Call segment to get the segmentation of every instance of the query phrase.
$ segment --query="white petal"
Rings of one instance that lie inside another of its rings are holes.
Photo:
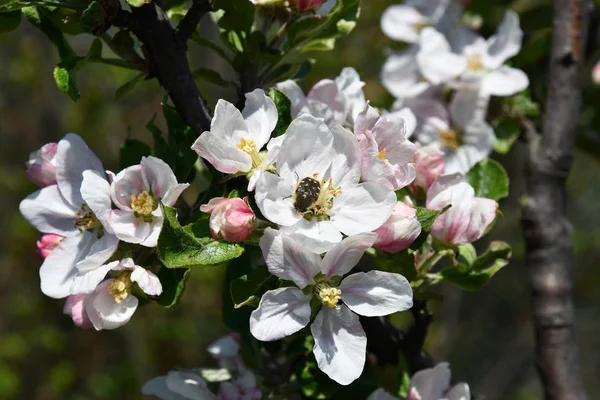
[[[92,170],[98,172],[101,176],[105,172],[101,162],[98,158],[88,147],[81,137],[75,134],[69,133],[63,139],[59,141],[56,157],[56,174],[58,186],[63,197],[73,206],[79,208],[84,202],[80,193],[81,184],[83,179],[82,173],[86,170]]]
[[[163,217],[161,213],[161,215],[155,219],[152,223],[148,223],[150,231],[149,235],[140,243],[143,246],[151,248],[158,246],[158,239],[160,235],[161,230],[163,221]],[[159,210],[161,209],[157,209],[157,211]]]
[[[487,74],[484,78],[481,84],[481,92],[483,95],[508,96],[515,94],[525,89],[529,86],[529,81],[527,75],[521,70],[505,66],[503,66],[498,69]]]
[[[258,181],[262,175],[276,160],[279,154],[281,149],[280,144],[283,139],[283,135],[279,137],[270,140],[267,146],[268,152],[265,158],[259,168],[255,169],[249,181],[247,190],[250,192],[254,190]]]
[[[329,250],[323,259],[321,265],[321,272],[329,279],[337,275],[344,275],[350,271],[359,261],[366,250],[372,246],[377,238],[377,234],[373,233],[363,233],[350,236],[346,238]]]
[[[210,134],[226,143],[228,143],[235,146],[241,137],[247,134],[247,125],[240,111],[232,104],[222,99],[219,99],[215,108],[214,115],[211,124]],[[205,131],[200,137],[204,136],[206,133]]]
[[[321,179],[331,164],[332,155],[331,151],[333,144],[333,136],[330,130],[324,122],[310,115],[305,114],[294,120],[289,126],[282,144],[280,153],[277,159],[277,167],[283,178],[290,182],[307,177],[312,177],[314,173],[321,173]]]
[[[400,118],[404,120],[405,130],[405,134],[406,138],[410,138],[416,130],[417,126],[417,119],[413,111],[409,108],[405,107],[397,111],[392,112],[386,115],[390,118]]]
[[[97,238],[97,233],[85,231],[82,235],[91,236],[91,245],[87,251],[88,252],[82,254],[81,261],[77,262],[76,266],[79,272],[85,272],[89,270],[94,269],[103,264],[114,254],[117,249],[119,241],[117,237],[111,234],[105,233],[101,238]]]
[[[119,239],[129,243],[142,243],[151,233],[151,223],[141,221],[131,212],[119,210],[113,210],[108,217],[108,223],[114,233]]]
[[[138,300],[135,296],[130,295],[119,303],[116,302],[114,296],[107,291],[109,286],[114,280],[110,279],[103,282],[97,287],[95,291],[90,294],[86,300],[86,311],[95,329],[100,330],[106,329],[108,330],[115,329],[125,324],[130,320],[138,306]]]
[[[304,248],[317,254],[323,253],[329,250],[334,244],[339,243],[342,239],[342,235],[338,229],[329,221],[318,221],[314,220],[310,221],[302,218],[295,225],[288,227],[282,227],[281,230],[292,237],[295,241],[301,244]]]
[[[520,27],[518,14],[511,10],[507,10],[501,24],[498,29],[497,34],[489,38],[487,42],[488,46],[488,55],[484,61],[487,69],[495,69],[501,66],[505,61],[518,54],[521,48],[523,33]]]
[[[422,370],[414,374],[412,378],[410,387],[416,389],[420,395],[422,399],[442,399],[447,388],[449,387],[451,375],[448,363],[443,362],[438,364],[433,368]]]
[[[325,119],[325,122],[331,125],[344,123],[347,111],[346,108],[346,98],[339,88],[335,81],[330,79],[325,79],[316,83],[307,95],[307,98],[312,107],[312,115],[316,117],[321,117]],[[326,112],[319,112],[324,104]],[[331,118],[326,117],[326,113],[331,113]]]
[[[367,399],[368,400],[398,400],[398,398],[393,396],[385,391],[384,389],[378,389],[372,393]]]
[[[153,197],[161,199],[165,196],[169,189],[177,185],[177,180],[171,168],[162,160],[155,157],[150,156],[148,157],[142,157],[141,164],[144,169],[144,173],[150,187]]]
[[[474,90],[459,90],[454,93],[450,106],[450,112],[453,122],[460,127],[464,129],[471,121],[476,120],[484,121],[486,117],[489,100],[489,96],[487,96],[480,91]]]
[[[418,28],[429,21],[418,11],[413,7],[402,5],[392,5],[385,10],[381,18],[381,29],[387,36],[394,40],[410,43],[416,43],[419,38],[419,32]]]
[[[132,196],[136,196],[145,191],[150,192],[151,189],[144,172],[144,167],[140,164],[138,164],[124,169],[117,174],[111,184],[111,197],[116,206],[122,210],[133,212],[131,208]]]
[[[373,316],[383,316],[410,309],[413,304],[413,292],[409,282],[400,274],[391,273],[373,270],[366,273],[359,272],[346,277],[338,287],[342,292],[341,297],[344,302],[351,310],[360,315],[372,317]]]
[[[168,190],[162,198],[162,203],[167,206],[173,207],[177,200],[184,190],[191,186],[187,183],[182,184],[177,184],[168,189]]]
[[[357,116],[355,123],[354,128],[355,134],[358,134],[364,130],[372,130],[375,125],[380,118],[380,114],[376,109],[369,105]]]
[[[452,387],[452,389],[446,393],[445,397],[449,400],[470,400],[471,398],[470,389],[467,383],[459,383]]]
[[[366,83],[361,80],[357,71],[351,67],[344,67],[340,74],[335,80],[336,84],[345,97],[345,108],[347,117],[346,118],[345,124],[349,126],[353,126],[355,118],[365,107],[367,103],[365,99],[363,88]]]
[[[145,383],[142,388],[142,394],[147,395],[152,395],[157,397],[163,400],[190,400],[171,391],[167,386],[166,377],[162,376],[160,377],[156,377]]]
[[[282,91],[290,100],[292,104],[292,116],[295,118],[304,113],[308,113],[308,103],[303,91],[297,83],[291,80],[287,80],[279,83],[276,86],[278,90]]]
[[[245,120],[250,137],[254,139],[257,149],[260,150],[268,141],[272,132],[277,124],[278,118],[278,113],[275,103],[268,97],[267,97],[262,89],[255,89],[254,91],[245,95],[246,99],[245,107],[242,113]]]
[[[409,49],[402,53],[390,56],[384,64],[382,69],[381,80],[384,87],[396,98],[404,98],[417,96],[423,93],[431,87],[430,83],[423,80],[416,59],[416,55],[418,50],[418,46],[411,46]]]
[[[420,38],[421,49],[417,55],[417,62],[423,76],[430,82],[435,85],[446,82],[460,75],[466,68],[466,59],[459,55],[452,53],[449,44],[444,36],[433,28],[428,27],[422,30]]]
[[[333,146],[333,156],[331,166],[331,177],[334,179],[332,183],[334,187],[341,186],[343,187],[349,184],[353,185],[359,182],[361,173],[361,156],[357,139],[353,133],[337,124],[332,130],[334,139]]]
[[[135,266],[130,278],[132,282],[137,283],[141,290],[145,293],[150,296],[159,296],[162,292],[162,286],[160,281],[158,277],[153,273],[140,266]]]
[[[112,261],[114,262],[99,266],[94,269],[91,269],[83,273],[79,273],[74,279],[70,290],[72,294],[85,294],[92,293],[107,275],[109,271],[118,265],[120,261]]]
[[[426,207],[430,209],[436,209],[437,203],[441,204],[441,202],[448,201],[450,192],[446,190],[466,181],[463,175],[459,173],[453,173],[451,174],[446,174],[439,177],[432,185],[429,189],[427,193],[427,200]],[[443,200],[438,198],[440,195],[445,198]],[[472,195],[474,198],[474,189]],[[439,208],[443,208],[445,204],[444,205]]]
[[[225,358],[238,357],[240,349],[239,337],[235,334],[230,334],[217,339],[215,342],[211,343],[207,349],[207,352],[212,355],[215,359],[219,360]]]
[[[249,172],[252,166],[251,156],[235,146],[237,142],[229,141],[210,132],[204,132],[194,143],[191,148],[201,157],[208,161],[218,170],[224,173],[230,174],[238,172]]]
[[[110,227],[107,223],[108,214],[112,211],[111,190],[108,182],[102,175],[95,171],[91,170],[83,171],[83,179],[81,187],[81,194],[86,204],[94,213],[102,225],[107,229],[109,233],[112,233]]]
[[[320,256],[311,252],[296,242],[290,237],[282,232],[270,228],[266,228],[264,234],[259,243],[264,258],[270,273],[282,279],[294,281],[301,290],[313,282],[313,277],[320,272],[319,266],[321,262]]]
[[[374,230],[381,226],[389,217],[397,200],[394,192],[377,182],[367,182],[351,187],[344,187],[342,193],[335,198],[333,202],[333,208],[329,214],[335,227],[348,236],[364,232],[369,232]]]
[[[70,289],[75,275],[77,271],[75,266],[76,262],[80,260],[83,254],[87,252],[92,244],[92,234],[81,234],[75,236],[67,237],[59,243],[59,244],[44,261],[39,271],[41,283],[41,290],[47,296],[54,298],[64,298],[71,294]]]
[[[41,189],[31,194],[22,201],[19,206],[20,211],[27,221],[42,233],[51,233],[63,236],[70,236],[80,233],[74,226],[74,220],[76,219],[75,208],[70,205],[61,195],[57,185],[52,185]]]
[[[295,209],[293,205],[292,193],[294,189],[291,183],[287,182],[279,176],[268,172],[261,175],[256,187],[255,200],[262,214],[269,220],[280,225],[287,226],[293,225],[303,218]]]
[[[262,297],[257,309],[252,312],[250,319],[250,330],[254,337],[262,341],[272,341],[281,339],[294,333],[302,329],[309,323],[311,311],[309,303],[311,297],[303,294],[300,289],[292,287],[285,287],[266,292]]]
[[[205,381],[197,374],[193,372],[181,371],[169,371],[166,378],[166,384],[168,389],[188,400],[207,400],[218,399],[215,395],[210,392]]]
[[[359,321],[359,317],[342,304],[335,308],[323,307],[316,317],[310,329],[315,341],[313,351],[319,368],[335,381],[342,385],[348,385],[358,378],[361,374],[365,365],[367,337]]]

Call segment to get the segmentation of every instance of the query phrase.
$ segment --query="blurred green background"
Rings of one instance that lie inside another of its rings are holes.
[[[24,164],[30,152],[73,131],[81,135],[104,162],[106,169],[117,170],[119,146],[127,136],[151,142],[144,126],[159,109],[164,93],[155,80],[144,82],[120,100],[114,101],[115,90],[136,73],[102,65],[86,65],[78,75],[81,98],[76,104],[56,88],[51,74],[58,59],[55,49],[44,36],[23,21],[17,30],[0,37],[0,399],[138,399],[142,383],[175,367],[214,366],[204,350],[210,342],[227,331],[220,318],[221,291],[224,269],[194,270],[181,306],[173,311],[151,305],[139,309],[129,324],[115,331],[79,330],[62,311],[63,301],[44,297],[39,289],[38,269],[41,262],[34,250],[39,234],[18,214],[19,201],[37,188],[26,179]],[[540,399],[542,395],[533,364],[533,339],[529,317],[529,296],[520,223],[519,199],[524,195],[524,144],[517,142],[509,155],[498,158],[511,174],[511,197],[500,203],[504,215],[486,240],[498,239],[508,241],[514,248],[514,260],[479,293],[467,293],[448,287],[440,289],[445,301],[434,305],[436,316],[426,347],[437,359],[450,361],[456,380],[469,382],[475,393],[486,399]],[[596,49],[590,52],[585,88],[586,101],[580,133],[588,139],[575,157],[575,167],[568,183],[570,216],[573,223],[576,255],[574,292],[577,311],[577,331],[583,375],[590,398],[600,398],[600,383],[596,377],[600,366],[600,268],[600,178],[594,133],[600,128],[600,118],[596,113],[600,100],[600,91],[591,84],[588,71],[600,55]],[[361,18],[353,34],[339,41],[334,52],[316,54],[317,64],[302,84],[306,89],[320,79],[335,77],[344,66],[355,66],[366,83],[365,92],[375,106],[389,107],[392,101],[377,79],[388,48],[398,46],[382,35],[378,22],[383,9],[400,1],[364,0]],[[507,6],[520,12],[525,33],[525,51],[512,61],[530,75],[534,100],[543,98],[551,19],[549,0],[472,0],[470,8],[484,16],[483,34],[492,34]],[[190,56],[193,67],[217,68],[224,72],[228,68],[190,41]],[[197,82],[213,106],[219,96],[234,102],[234,93],[202,82]],[[72,43],[78,54],[86,54],[93,37],[78,36]],[[206,21],[201,28],[204,34],[214,35],[214,30]]]

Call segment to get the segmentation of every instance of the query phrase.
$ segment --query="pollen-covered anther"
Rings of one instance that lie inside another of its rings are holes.
[[[131,195],[131,209],[136,213],[143,216],[147,216],[151,215],[156,208],[157,204],[153,197],[146,191],[144,191],[138,195]]]
[[[480,71],[484,69],[483,63],[482,62],[482,58],[480,54],[473,54],[467,57],[467,68],[474,71]]]
[[[454,150],[456,150],[459,146],[459,141],[457,133],[453,130],[449,129],[448,130],[444,129],[440,129],[439,131],[440,139],[441,143],[446,146]]]
[[[98,221],[95,215],[89,208],[86,204],[82,204],[81,208],[75,211],[75,214],[79,217],[74,220],[74,227],[78,229],[81,232],[90,229],[94,228],[98,223]]]
[[[335,308],[341,298],[341,290],[337,288],[329,287],[325,287],[320,290],[319,295],[321,299],[322,303],[327,305],[331,308]]]
[[[384,147],[384,149],[380,150],[377,157],[380,160],[384,160],[386,159],[386,155],[387,151]]]
[[[108,287],[108,291],[114,298],[115,302],[119,304],[129,296],[132,284],[130,278],[130,274],[125,274],[120,277],[113,280]]]

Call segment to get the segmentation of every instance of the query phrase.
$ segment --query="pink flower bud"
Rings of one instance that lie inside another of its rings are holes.
[[[299,12],[303,13],[311,11],[317,11],[323,4],[327,0],[291,0],[290,3],[291,5],[299,10]]]
[[[426,205],[428,209],[439,210],[451,204],[449,209],[437,218],[431,228],[431,232],[433,237],[443,242],[458,245],[470,243],[482,237],[489,226],[496,217],[498,205],[496,201],[490,199],[475,197],[474,189],[460,173],[439,176],[427,193],[427,201]]]
[[[600,85],[600,61],[594,65],[592,72],[592,79],[595,85]]]
[[[418,188],[422,188],[426,192],[436,179],[443,173],[445,165],[443,158],[443,153],[434,147],[428,146],[426,147],[419,147],[413,159],[416,170],[416,177],[411,185],[411,189],[415,190]]]
[[[375,232],[379,236],[373,245],[378,249],[392,253],[398,252],[409,247],[419,235],[421,232],[421,227],[416,217],[416,210],[408,206],[402,202],[397,202],[389,219],[379,228]]]
[[[30,153],[29,160],[26,164],[27,168],[27,175],[31,181],[42,187],[49,186],[57,183],[56,178],[56,163],[55,158],[58,146],[58,143],[48,143],[37,151]]]
[[[76,326],[84,329],[88,329],[93,326],[85,310],[85,302],[88,295],[84,294],[80,294],[67,297],[65,304],[63,308],[63,313],[72,317],[73,322]]]
[[[217,240],[222,238],[229,242],[243,242],[251,233],[253,228],[255,217],[252,210],[245,201],[239,198],[212,198],[207,205],[202,205],[199,209],[203,212],[211,214],[210,221],[210,228],[213,238]]]
[[[44,259],[55,249],[64,238],[64,237],[59,235],[53,234],[45,234],[36,242],[37,248],[37,252],[40,257]]]

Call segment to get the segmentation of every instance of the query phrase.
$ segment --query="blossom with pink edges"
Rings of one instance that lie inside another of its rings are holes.
[[[253,211],[243,199],[239,198],[226,198],[221,197],[211,199],[208,204],[200,205],[200,211],[211,214],[210,221],[210,230],[212,235],[215,240],[223,239],[229,242],[243,242],[251,233],[254,226],[255,217]]]
[[[416,217],[416,210],[402,202],[397,202],[390,217],[381,227],[374,231],[378,236],[373,246],[386,252],[395,253],[408,248],[421,233],[421,226]]]
[[[60,243],[64,238],[64,236],[49,233],[47,234],[43,234],[41,238],[36,242],[38,255],[43,259],[49,256],[52,252]]]
[[[37,151],[30,153],[29,159],[26,163],[27,169],[26,174],[31,181],[42,187],[53,185],[57,183],[56,174],[56,155],[58,147],[58,143],[47,143]]]

